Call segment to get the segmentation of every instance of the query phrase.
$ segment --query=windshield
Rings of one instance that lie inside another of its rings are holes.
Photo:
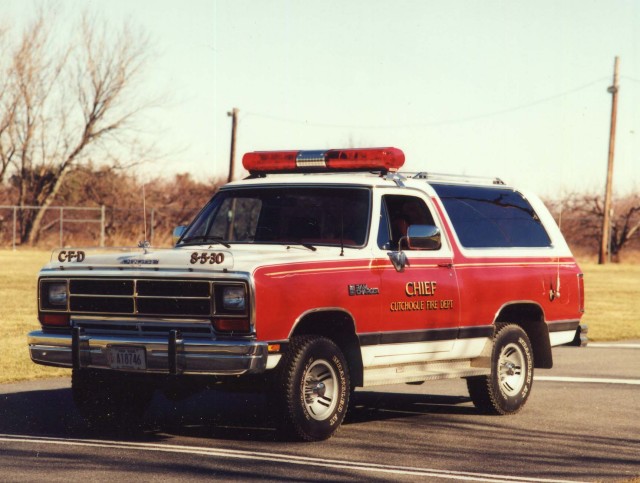
[[[179,244],[234,243],[289,244],[351,246],[358,247],[366,245],[370,214],[370,191],[365,188],[346,187],[342,188],[304,187],[279,187],[238,188],[231,190],[223,190],[214,196],[188,228]]]

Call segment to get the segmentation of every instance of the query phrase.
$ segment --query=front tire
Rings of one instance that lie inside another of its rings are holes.
[[[514,324],[498,324],[496,328],[491,360],[491,372],[489,376],[484,376],[467,378],[467,384],[470,396],[476,407],[485,413],[503,415],[514,414],[521,410],[528,398],[532,388],[534,367],[532,347],[528,337],[522,328]]]
[[[333,435],[343,421],[348,407],[350,390],[350,380],[348,367],[343,354],[336,344],[327,338],[316,336],[298,336],[291,339],[287,353],[282,359],[274,394],[278,408],[280,429],[293,438],[305,441],[317,441],[326,439]]]

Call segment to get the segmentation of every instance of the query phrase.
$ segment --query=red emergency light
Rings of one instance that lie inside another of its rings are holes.
[[[379,171],[395,171],[404,164],[405,157],[403,151],[397,148],[388,147],[384,148],[364,148],[320,150],[280,151],[259,151],[246,153],[243,157],[243,167],[251,173],[319,171],[355,171],[362,170]]]

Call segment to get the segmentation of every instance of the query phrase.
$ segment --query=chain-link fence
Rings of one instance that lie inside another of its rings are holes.
[[[65,235],[71,231],[75,232],[78,229],[71,229],[72,226],[80,227],[83,232],[90,234],[96,245],[103,247],[105,243],[105,237],[106,215],[105,206],[97,207],[85,207],[51,206],[46,209],[42,222],[40,231],[50,245],[55,240],[60,247],[65,246]],[[0,205],[0,245],[5,246],[9,245],[14,249],[23,242],[24,235],[24,222],[26,213],[38,211],[42,207],[32,206],[22,206]]]
[[[36,245],[48,248],[70,246],[134,246],[144,239],[157,246],[171,246],[171,233],[176,225],[187,224],[196,213],[191,209],[174,209],[170,207],[148,207],[144,210],[105,206],[95,207],[67,206],[54,206],[47,208],[40,225]],[[27,224],[41,207],[29,206],[0,205],[0,248],[11,248],[15,250],[26,243],[26,234]]]

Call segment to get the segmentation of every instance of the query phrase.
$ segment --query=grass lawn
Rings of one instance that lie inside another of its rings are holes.
[[[0,339],[0,383],[70,374],[69,370],[45,367],[31,362],[26,341],[26,334],[30,331],[38,328],[36,304],[36,289],[37,275],[40,267],[49,261],[51,252],[21,249],[20,251],[0,250],[0,325],[2,332]],[[594,341],[606,341],[628,339],[640,339],[640,264],[612,264],[601,266],[590,263],[582,263],[582,268],[585,274],[586,306],[586,313],[583,320],[589,327],[589,340]]]
[[[589,327],[588,335],[590,340],[597,341],[608,341],[626,339],[640,339],[640,264],[613,264],[601,265],[585,263],[580,265],[585,275],[585,314],[583,320]]]
[[[36,291],[37,276],[40,267],[49,261],[50,255],[49,251],[23,250],[17,251],[7,250],[0,250],[0,325],[2,332],[0,336],[0,383],[22,380],[56,376],[69,374],[68,370],[47,367],[35,364],[30,360],[26,337],[27,333],[40,327],[37,320]]]

